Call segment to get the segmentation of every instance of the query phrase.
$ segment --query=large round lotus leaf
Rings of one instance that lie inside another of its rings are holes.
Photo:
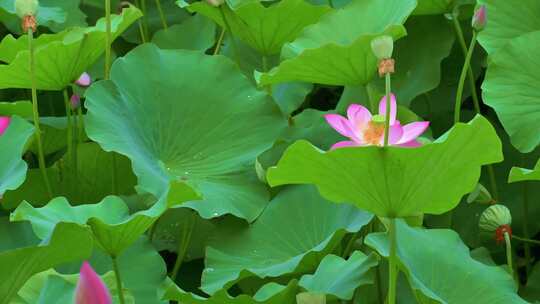
[[[504,268],[497,266],[489,266],[472,258],[468,248],[453,230],[430,230],[409,227],[403,221],[399,220],[396,225],[397,235],[397,253],[401,270],[405,272],[411,286],[415,293],[419,303],[477,304],[514,304],[527,303],[518,296],[515,289],[515,284],[511,276]],[[367,235],[366,243],[378,251],[382,255],[388,258],[389,252],[388,238],[384,232]]]
[[[540,30],[519,37],[512,40],[497,52],[491,56],[485,80],[482,86],[484,100],[486,104],[494,108],[506,131],[510,136],[512,144],[519,150],[524,153],[532,151],[540,142],[540,125],[538,121],[540,117],[540,81],[537,75],[540,65]]]
[[[95,27],[81,28],[72,28],[56,34],[47,34],[41,35],[35,39],[36,87],[41,90],[62,90],[77,79],[85,71],[105,52],[105,19],[100,19]],[[0,89],[9,88],[31,88],[31,82],[29,68],[29,55],[27,34],[16,39],[11,35],[7,35],[0,44],[0,60],[8,64],[0,65]],[[112,39],[116,38],[137,19],[141,16],[141,12],[133,6],[123,10],[123,15],[112,15]]]
[[[540,2],[535,0],[523,0],[518,3],[511,1],[487,0],[478,0],[478,4],[482,5],[486,5],[488,18],[486,28],[480,32],[478,39],[482,46],[490,55],[502,47],[512,39],[527,33],[540,30]]]
[[[262,54],[267,55],[279,54],[282,46],[286,43],[294,40],[304,27],[317,22],[321,16],[330,11],[329,7],[312,5],[303,0],[283,0],[276,4],[267,7],[258,1],[250,1],[233,9],[225,5],[219,8],[214,7],[204,1],[196,2],[188,7],[189,11],[197,12],[212,19],[222,26],[230,28],[233,34],[241,39]],[[219,11],[223,9],[223,14]]]
[[[540,159],[536,164],[533,170],[524,168],[514,167],[511,169],[510,174],[508,180],[510,183],[524,181],[532,181],[536,180],[536,181],[540,180]]]
[[[360,251],[355,251],[347,260],[335,255],[327,255],[321,262],[318,268],[313,275],[309,274],[304,275],[301,279],[298,285],[304,288],[309,292],[330,295],[345,300],[352,300],[355,291],[359,286],[373,283],[373,276],[370,269],[378,265],[378,256],[372,253],[368,257]]]
[[[10,124],[6,131],[0,137],[0,200],[5,192],[8,190],[13,190],[19,187],[24,182],[28,166],[22,158],[25,146],[34,131],[33,125],[18,117],[14,116],[11,120]]]
[[[354,232],[359,230],[371,220],[372,216],[349,205],[337,206],[321,198],[313,187],[305,186],[284,188],[272,201],[255,223],[249,228],[242,227],[237,229],[221,229],[222,233],[216,236],[207,249],[206,267],[202,277],[202,289],[211,295],[224,287],[226,289],[242,279],[250,277],[276,277],[292,273],[300,273],[313,270],[321,259],[337,245],[346,232]]]
[[[306,27],[297,39],[290,43],[285,44],[282,51],[282,56],[285,60],[277,67],[273,69],[268,73],[261,76],[260,81],[264,85],[295,80],[334,85],[356,85],[366,83],[375,76],[378,62],[371,49],[371,40],[380,35],[391,35],[395,40],[405,35],[405,31],[402,25],[415,7],[416,0],[354,0],[342,9],[338,9],[324,15],[317,24]]]
[[[101,248],[110,254],[117,255],[130,246],[149,228],[160,215],[164,213],[168,206],[167,200],[163,197],[149,209],[135,213],[130,215],[128,207],[124,201],[118,197],[110,196],[97,204],[73,206],[63,197],[56,198],[44,207],[36,208],[26,202],[22,203],[10,216],[11,221],[29,221],[38,237],[44,239],[58,223],[63,222],[76,223],[82,225],[89,225]]]
[[[86,26],[86,17],[79,7],[79,0],[68,1],[62,0],[40,0],[37,16],[37,22],[40,26],[44,26],[56,32],[60,31],[68,27],[77,26]],[[21,19],[15,14],[15,0],[0,0],[0,20],[12,33],[21,33]]]
[[[214,217],[229,213],[252,221],[258,216],[268,201],[267,190],[257,180],[254,168],[254,161],[257,155],[269,148],[285,126],[285,121],[281,116],[277,107],[265,93],[256,90],[246,77],[242,75],[235,64],[223,56],[208,56],[196,51],[176,50],[160,50],[152,44],[139,47],[122,59],[117,60],[112,68],[111,81],[102,81],[95,84],[87,91],[87,130],[89,137],[98,142],[106,150],[119,152],[131,159],[135,173],[139,178],[139,187],[159,197],[167,191],[170,180],[184,180],[195,186],[204,197],[203,201],[186,204],[191,208],[195,209],[205,218]]]
[[[210,48],[215,44],[215,36],[216,26],[213,21],[201,15],[198,14],[188,18],[181,23],[173,25],[166,29],[163,29],[155,33],[151,41],[162,49],[184,49],[205,51]]]
[[[409,19],[405,25],[407,29],[407,36],[395,43],[394,57],[396,61],[395,72],[392,76],[392,89],[397,98],[398,103],[402,105],[409,105],[414,98],[422,94],[430,91],[439,86],[441,79],[441,62],[450,55],[454,41],[454,32],[443,15],[435,16],[416,16]],[[377,77],[374,81],[378,92],[385,93],[385,84],[384,77]],[[361,101],[355,101],[356,104]]]
[[[467,124],[458,124],[447,133],[434,142],[418,148],[380,147],[364,147],[342,148],[327,152],[322,151],[305,141],[299,141],[289,147],[277,166],[269,169],[267,178],[271,186],[287,184],[315,184],[323,196],[336,203],[349,202],[353,203],[358,207],[384,217],[406,217],[426,213],[440,214],[452,209],[459,203],[461,197],[474,189],[480,176],[482,165],[502,161],[501,143],[489,121],[480,115]]]
[[[90,256],[93,245],[92,235],[88,229],[72,223],[59,223],[45,239],[42,243],[36,246],[19,248],[0,252],[0,264],[3,268],[0,272],[0,303],[4,304],[13,303],[9,300],[15,296],[19,289],[24,285],[27,280],[35,274],[64,263],[85,259]]]

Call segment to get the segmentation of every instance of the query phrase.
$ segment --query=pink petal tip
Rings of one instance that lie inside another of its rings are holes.
[[[93,269],[88,262],[83,262],[80,271],[80,276],[75,293],[75,304],[111,304],[112,300],[109,291],[104,283],[100,277]]]

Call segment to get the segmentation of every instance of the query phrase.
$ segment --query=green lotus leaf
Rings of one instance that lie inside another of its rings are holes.
[[[441,79],[441,62],[450,55],[454,41],[454,33],[443,15],[436,16],[416,16],[409,19],[405,25],[407,29],[407,36],[395,43],[394,57],[396,62],[396,71],[392,76],[392,90],[397,97],[397,100],[400,105],[409,105],[414,98],[439,86]],[[378,77],[374,81],[378,92],[385,93],[384,78]]]
[[[452,230],[411,228],[399,219],[396,226],[397,234],[397,254],[401,270],[405,273],[420,303],[478,304],[527,303],[517,295],[512,277],[504,268],[496,266],[488,266],[472,258],[468,247],[464,244],[456,233]],[[387,257],[389,253],[388,236],[384,233],[375,233],[367,236],[366,243],[375,249],[382,255]],[[440,275],[433,274],[443,274],[445,279]]]
[[[136,183],[136,178],[132,172],[129,160],[118,154],[113,162],[113,153],[103,151],[96,143],[84,143],[76,146],[77,157],[75,163],[65,157],[53,166],[47,168],[47,172],[53,193],[53,197],[64,196],[73,204],[90,203],[97,203],[107,196],[113,193],[113,174],[111,169],[114,163],[117,177],[116,190],[117,195],[129,195],[134,193],[134,187]],[[21,202],[26,201],[35,206],[45,205],[50,199],[46,191],[42,175],[39,169],[32,169],[28,171],[27,177],[23,184],[14,191],[7,191],[4,196],[3,207],[7,209],[16,208]]]
[[[130,158],[135,172],[139,179],[139,188],[160,197],[167,191],[171,180],[184,180],[195,186],[205,199],[195,203],[188,202],[185,206],[197,210],[202,217],[207,218],[230,214],[252,221],[257,217],[268,202],[268,191],[256,178],[254,163],[256,156],[271,146],[287,123],[267,95],[257,90],[239,71],[235,64],[223,56],[207,56],[197,51],[175,50],[159,50],[156,46],[149,44],[139,47],[113,65],[111,81],[102,81],[95,84],[87,91],[86,105],[88,109],[86,127],[89,137],[98,142],[107,151],[116,151]]]
[[[327,255],[321,262],[316,272],[312,275],[304,275],[298,284],[310,292],[331,295],[344,300],[351,300],[356,289],[359,285],[372,284],[373,280],[370,269],[378,265],[378,258],[374,253],[367,256],[360,251],[356,251],[346,260],[336,255]]]
[[[414,11],[413,10],[413,15],[438,15],[448,13],[451,9],[455,0],[418,0],[418,4]]]
[[[98,60],[105,50],[105,19],[100,19],[95,27],[81,28],[75,27],[56,34],[43,34],[35,39],[36,87],[40,90],[62,90],[74,81],[96,61]],[[11,35],[7,35],[0,44],[0,61],[8,63],[0,66],[0,89],[9,88],[31,88],[31,82],[29,70],[29,56],[27,34],[16,39]],[[141,12],[133,6],[123,10],[123,15],[112,15],[112,39],[116,38],[137,19],[141,16]]]
[[[0,135],[0,199],[7,190],[13,190],[19,187],[24,182],[26,175],[28,166],[22,157],[26,144],[34,132],[34,127],[23,119],[13,115],[9,126],[6,130],[3,135]]]
[[[97,204],[71,206],[65,198],[61,197],[55,198],[44,207],[36,208],[24,201],[10,216],[11,221],[29,221],[38,237],[44,239],[58,223],[63,222],[76,223],[80,225],[89,225],[98,243],[108,254],[116,256],[120,254],[140,237],[168,207],[167,199],[162,198],[149,209],[137,212],[130,215],[128,207],[120,197],[110,196]],[[188,198],[192,200],[198,199],[194,194]]]
[[[214,20],[222,27],[228,26],[234,35],[258,51],[265,56],[278,54],[284,44],[294,40],[304,27],[316,23],[322,15],[330,11],[329,7],[312,5],[303,0],[283,0],[276,4],[267,7],[258,1],[250,1],[232,9],[225,5],[218,8],[212,6],[204,1],[194,3],[189,6],[188,10],[202,14]]]
[[[519,5],[509,1],[485,0],[478,0],[478,5],[486,5],[488,20],[485,29],[479,33],[478,40],[481,45],[490,55],[494,54],[497,50],[504,46],[512,39],[531,32],[540,30],[540,20],[536,14],[540,9],[540,2],[533,0],[524,0],[519,2]]]
[[[533,170],[524,168],[514,167],[511,170],[508,178],[508,182],[511,183],[525,181],[536,181],[540,180],[540,159],[536,164]]]
[[[72,223],[58,223],[50,232],[50,234],[44,236],[44,241],[39,245],[8,250],[0,252],[0,265],[2,265],[2,270],[0,273],[0,303],[5,304],[11,303],[10,299],[14,297],[27,280],[35,274],[64,263],[85,259],[90,256],[93,245],[92,235],[88,229]]]
[[[540,127],[538,123],[540,107],[540,93],[538,89],[540,82],[537,77],[537,67],[540,67],[540,48],[538,47],[540,39],[540,30],[519,37],[512,40],[497,52],[490,56],[490,61],[484,82],[482,86],[484,102],[495,110],[506,131],[510,135],[512,143],[517,149],[524,153],[532,151],[540,142]]]
[[[291,280],[287,286],[285,286],[275,283],[269,283],[261,287],[253,297],[246,295],[242,295],[235,297],[230,296],[225,289],[219,291],[209,298],[204,298],[200,296],[185,292],[172,283],[167,289],[164,298],[168,300],[175,300],[187,304],[271,304],[296,304],[295,296],[299,289],[297,280]]]
[[[271,186],[287,184],[315,184],[324,197],[336,203],[351,202],[358,207],[383,217],[407,217],[425,213],[440,214],[452,209],[458,204],[461,197],[474,189],[480,176],[482,165],[502,161],[501,143],[489,121],[480,115],[467,124],[458,124],[447,133],[434,142],[418,148],[389,147],[384,149],[375,146],[337,149],[329,152],[323,152],[306,141],[299,141],[289,147],[277,166],[269,169],[267,178]]]
[[[11,116],[16,115],[25,118],[32,118],[33,116],[32,106],[31,102],[26,100],[10,102],[0,102],[0,116]]]
[[[187,19],[183,23],[173,25],[166,29],[161,30],[155,33],[152,39],[152,42],[162,49],[184,49],[205,51],[210,48],[215,44],[215,36],[216,26],[211,20],[201,15],[196,15]]]
[[[47,27],[53,31],[57,32],[69,27],[78,26],[85,26],[87,25],[85,21],[86,17],[79,7],[79,0],[74,1],[56,0],[40,0],[37,16],[37,21],[38,25]],[[14,33],[21,33],[21,19],[15,14],[15,0],[0,0],[0,21],[4,23],[9,30]]]
[[[250,228],[243,227],[230,231],[224,227],[207,248],[206,255],[206,267],[202,277],[202,290],[209,294],[213,294],[222,288],[226,289],[243,279],[251,277],[278,277],[286,274],[307,272],[314,269],[320,260],[337,245],[346,232],[355,232],[371,221],[372,215],[356,209],[349,205],[336,206],[321,198],[313,187],[307,186],[285,188],[274,198],[264,212]]]
[[[390,35],[396,40],[405,35],[405,30],[402,25],[416,6],[416,0],[392,0],[388,1],[372,0],[366,1],[354,0],[344,8],[335,10],[323,16],[318,23],[305,28],[298,38],[292,42],[284,45],[282,52],[283,62],[277,67],[260,77],[260,84],[265,85],[289,81],[302,81],[333,85],[357,85],[369,82],[376,74],[378,61],[371,49],[371,40],[380,35]]]

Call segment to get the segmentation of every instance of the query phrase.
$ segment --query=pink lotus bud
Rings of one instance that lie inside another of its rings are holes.
[[[484,29],[486,25],[487,21],[487,10],[485,5],[481,5],[475,12],[473,17],[472,20],[472,26],[476,31],[480,31]]]
[[[112,299],[110,295],[109,291],[104,283],[101,279],[99,275],[94,271],[88,262],[84,262],[81,267],[80,272],[80,276],[75,293],[75,304],[112,304]]]
[[[75,83],[79,86],[83,87],[87,87],[90,86],[91,82],[92,82],[91,79],[90,75],[86,72],[84,72]]]
[[[74,110],[80,107],[81,101],[80,96],[76,95],[78,94],[73,94],[70,99],[71,108]]]
[[[0,136],[4,134],[7,129],[8,128],[11,121],[11,118],[6,116],[0,116]]]

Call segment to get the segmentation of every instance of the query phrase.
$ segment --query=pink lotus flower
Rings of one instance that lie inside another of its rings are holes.
[[[0,136],[4,134],[7,129],[8,128],[11,121],[11,118],[7,116],[0,116]]]
[[[90,85],[92,81],[90,75],[86,72],[84,72],[75,82],[78,86],[85,87],[91,86]]]
[[[369,110],[361,105],[356,104],[352,104],[348,107],[347,114],[347,118],[337,114],[329,114],[325,115],[327,122],[338,132],[342,135],[349,138],[351,141],[342,141],[333,145],[331,149],[354,146],[365,146],[372,145],[383,146],[384,142],[386,106],[386,97],[383,97],[379,104],[379,115],[372,115]],[[415,122],[402,126],[396,118],[397,108],[395,96],[392,94],[390,105],[390,114],[389,145],[405,147],[416,147],[421,145],[416,139],[429,127],[429,122]]]
[[[88,262],[84,262],[81,267],[80,272],[80,276],[75,293],[75,304],[111,304],[112,300],[109,291],[104,283],[101,279],[99,275],[94,271]]]
[[[487,10],[485,5],[481,5],[475,12],[472,19],[472,26],[476,31],[480,31],[484,29],[486,25],[487,21]]]

